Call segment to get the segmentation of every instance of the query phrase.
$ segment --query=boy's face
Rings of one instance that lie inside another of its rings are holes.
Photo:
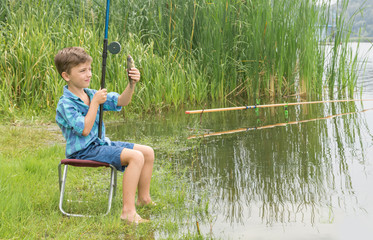
[[[89,87],[90,81],[92,76],[91,67],[91,62],[86,62],[78,65],[72,68],[71,67],[70,74],[69,73],[65,72],[62,73],[62,77],[67,81],[69,87],[79,88],[80,89]]]

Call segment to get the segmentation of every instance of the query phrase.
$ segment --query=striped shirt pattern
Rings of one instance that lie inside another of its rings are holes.
[[[58,103],[56,111],[56,122],[61,129],[64,137],[66,140],[66,157],[68,158],[74,153],[88,147],[92,142],[97,141],[101,145],[105,145],[110,144],[110,139],[105,136],[105,128],[103,123],[102,125],[102,139],[98,138],[98,134],[99,114],[100,110],[98,109],[95,121],[91,131],[88,136],[83,136],[82,134],[84,127],[84,120],[89,108],[84,102],[70,91],[66,85],[63,90],[63,94]],[[117,105],[119,94],[114,92],[107,93],[107,100],[103,106],[104,111],[120,111],[121,107]],[[91,101],[97,90],[86,88],[84,90],[88,95]]]

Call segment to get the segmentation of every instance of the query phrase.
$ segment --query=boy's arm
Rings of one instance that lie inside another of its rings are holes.
[[[91,131],[96,119],[98,109],[100,104],[102,104],[106,101],[107,97],[107,90],[105,89],[100,89],[100,90],[96,92],[96,93],[92,99],[90,104],[89,109],[85,117],[84,122],[84,128],[82,134],[84,136],[88,136]]]
[[[123,92],[118,98],[118,101],[117,106],[125,106],[129,104],[132,98],[132,96],[134,92],[136,83],[140,80],[140,74],[139,70],[135,68],[131,68],[128,75],[131,79],[131,80],[124,91]]]

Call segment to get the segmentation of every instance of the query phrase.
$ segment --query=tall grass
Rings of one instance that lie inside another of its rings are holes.
[[[352,16],[348,17],[346,13],[349,0],[337,1],[337,6],[333,9],[335,18],[330,22],[337,27],[334,33],[334,39],[333,46],[330,51],[329,62],[330,60],[327,70],[327,76],[329,93],[332,97],[336,89],[339,97],[347,94],[351,96],[356,87],[357,70],[364,65],[359,65],[357,52],[359,48],[359,42],[355,53],[348,46],[348,41],[352,33],[353,21],[356,15],[361,14],[362,8],[358,9]]]
[[[138,86],[136,95],[130,107],[135,111],[161,111],[165,108],[179,108],[185,103],[200,104],[209,100],[223,102],[228,98],[235,96],[243,97],[254,103],[255,99],[266,97],[278,98],[296,93],[305,93],[309,95],[320,94],[322,89],[326,85],[332,90],[337,85],[339,90],[353,92],[355,77],[353,73],[357,65],[345,60],[349,58],[346,53],[347,45],[340,46],[339,42],[348,43],[350,22],[341,11],[335,18],[338,31],[331,54],[332,63],[327,75],[325,71],[325,50],[320,44],[320,33],[330,22],[330,9],[328,4],[317,5],[315,0],[305,0],[267,1],[257,0],[237,1],[231,0],[209,1],[181,0],[113,0],[111,6],[109,32],[109,41],[117,40],[124,46],[120,55],[109,55],[107,73],[109,90],[122,92],[127,82],[124,69],[126,54],[132,54],[142,74],[142,83]],[[78,0],[69,1],[65,0],[51,1],[41,0],[15,1],[7,0],[1,2],[0,19],[1,32],[0,49],[0,79],[1,115],[8,115],[19,109],[30,108],[37,112],[54,109],[65,83],[58,75],[53,64],[54,55],[62,48],[69,46],[82,46],[93,56],[94,79],[91,87],[98,88],[100,79],[104,18],[106,1]],[[348,5],[348,0],[340,0],[339,5],[343,9]],[[326,84],[323,79],[325,75],[328,80]]]

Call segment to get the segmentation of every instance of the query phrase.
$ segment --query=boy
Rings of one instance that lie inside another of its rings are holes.
[[[130,223],[138,223],[147,222],[148,220],[143,219],[136,213],[135,200],[136,189],[138,188],[138,198],[136,204],[137,206],[148,205],[148,204],[155,205],[152,201],[150,195],[150,183],[152,174],[154,159],[154,152],[152,148],[147,146],[124,142],[113,142],[105,136],[105,129],[103,125],[102,139],[98,138],[99,105],[103,104],[103,110],[120,111],[122,106],[128,105],[132,98],[136,84],[140,79],[140,72],[135,68],[129,69],[129,76],[131,80],[121,95],[113,92],[108,93],[106,89],[94,90],[88,88],[92,77],[91,66],[92,58],[81,48],[75,47],[61,49],[55,57],[54,61],[57,69],[62,78],[68,83],[64,88],[64,92],[58,103],[56,114],[56,121],[61,129],[66,141],[66,157],[72,159],[84,159],[110,163],[121,171],[125,171],[123,175],[123,207],[121,215],[121,219]]]

